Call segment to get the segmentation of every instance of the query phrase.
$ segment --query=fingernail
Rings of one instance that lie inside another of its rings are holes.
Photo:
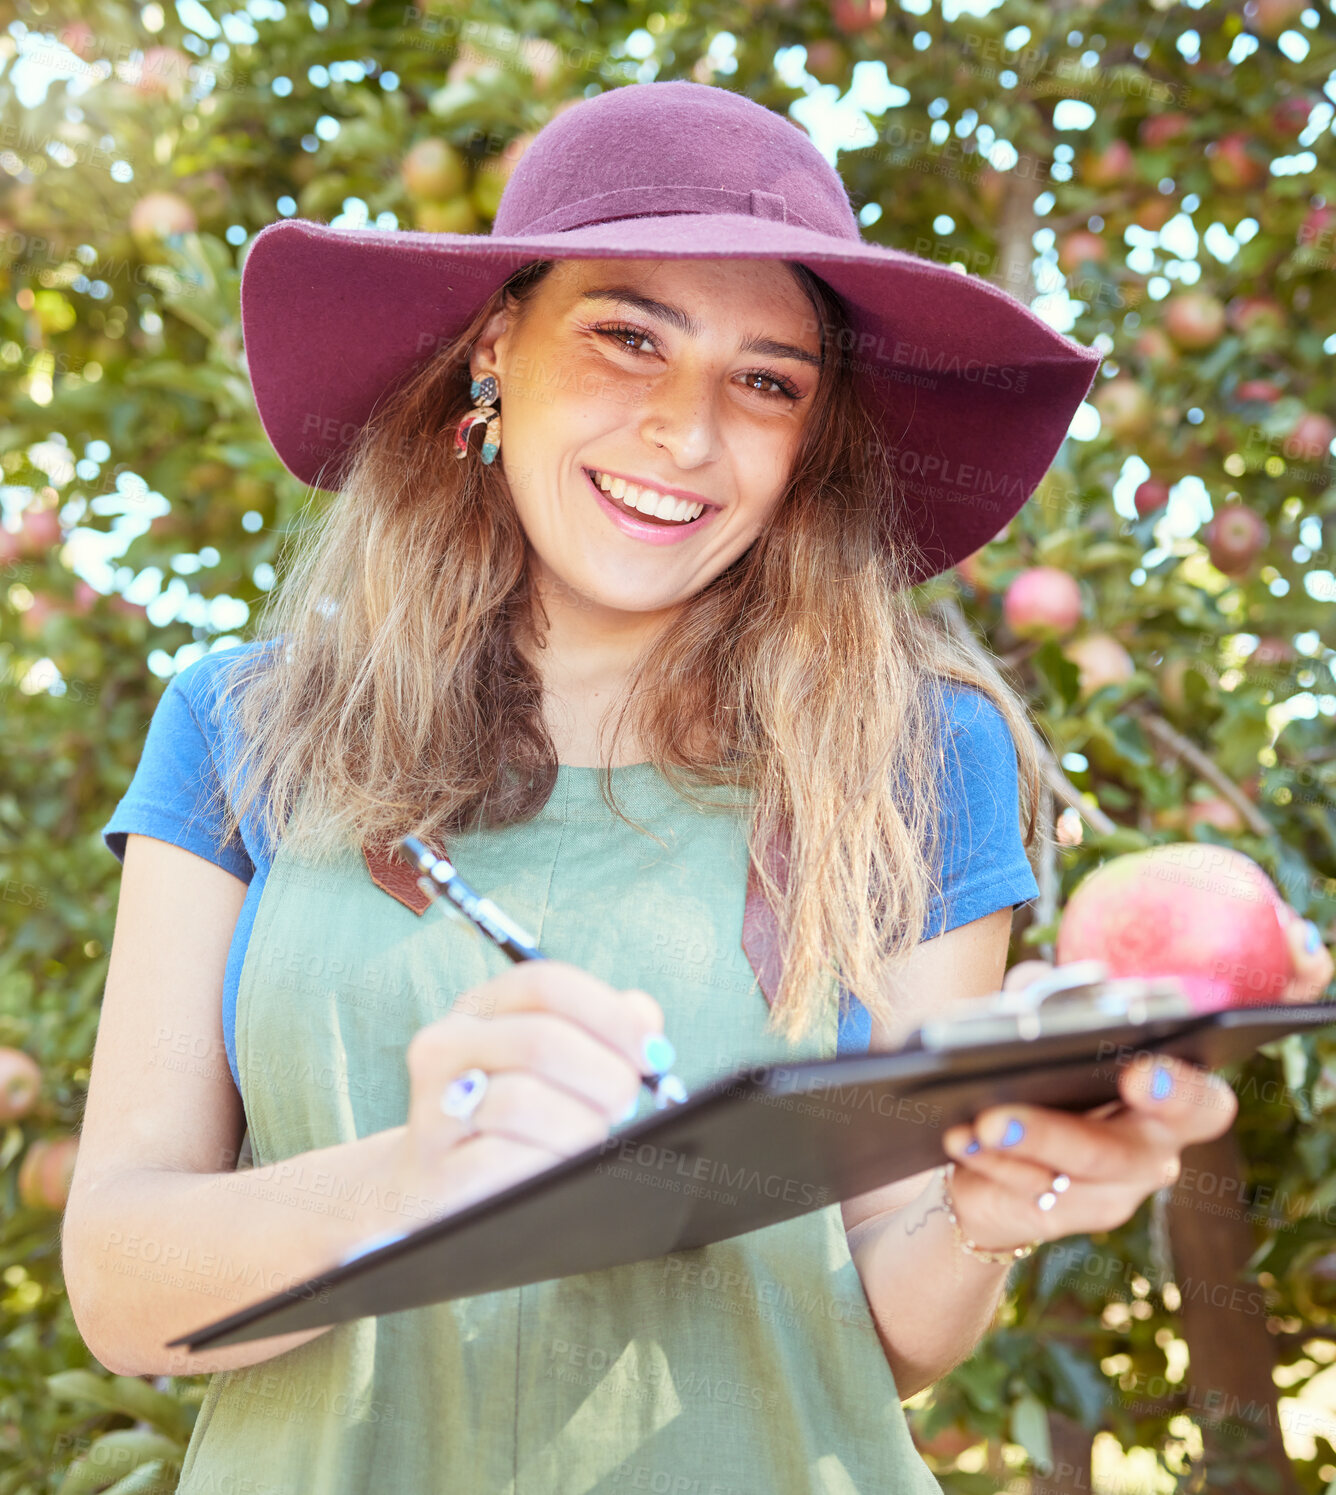
[[[1005,1147],[1013,1146],[1020,1141],[1024,1135],[1024,1126],[1017,1118],[1011,1118],[1008,1122],[1004,1133],[998,1145]]]
[[[1162,1065],[1157,1064],[1154,1071],[1150,1088],[1151,1096],[1157,1100],[1162,1100],[1169,1096],[1173,1089],[1173,1078],[1169,1071]]]
[[[642,1047],[643,1061],[650,1071],[658,1075],[666,1074],[676,1062],[676,1051],[670,1041],[663,1034],[653,1033],[645,1037]]]
[[[1321,933],[1312,919],[1304,919],[1305,931],[1305,948],[1308,954],[1315,954],[1321,946]]]
[[[965,1154],[972,1154],[977,1153],[980,1149],[980,1143],[976,1138],[971,1140],[969,1144],[964,1149]]]
[[[623,1115],[618,1120],[618,1125],[625,1124],[634,1118],[639,1108],[639,1102],[640,1098],[638,1094],[631,1102]]]

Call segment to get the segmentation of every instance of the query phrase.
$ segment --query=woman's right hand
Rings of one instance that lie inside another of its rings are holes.
[[[663,1033],[663,1009],[650,995],[637,989],[620,990],[570,963],[545,959],[521,962],[461,995],[451,1013],[417,1030],[406,1049],[411,1091],[407,1126],[398,1151],[392,1185],[399,1199],[397,1229],[410,1229],[424,1220],[465,1207],[604,1140],[639,1098],[643,1074],[651,1072],[642,1048],[647,1037]],[[468,1124],[441,1111],[446,1086],[472,1067],[487,1074],[488,1085]]]

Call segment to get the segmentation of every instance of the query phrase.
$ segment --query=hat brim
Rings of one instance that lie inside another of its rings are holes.
[[[340,487],[353,442],[384,393],[456,335],[488,297],[521,265],[540,259],[595,258],[787,259],[805,263],[847,302],[856,328],[853,345],[836,351],[850,361],[895,456],[897,521],[921,548],[914,580],[939,574],[992,539],[1021,508],[1048,470],[1094,380],[1103,355],[1057,332],[1017,298],[983,279],[895,249],[825,235],[793,223],[735,215],[672,214],[615,220],[540,237],[337,229],[298,218],[269,224],[252,242],[242,270],[241,313],[247,366],[262,426],[286,469],[306,484],[331,491]]]

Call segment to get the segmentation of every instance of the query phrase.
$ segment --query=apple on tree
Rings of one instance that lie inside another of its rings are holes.
[[[1226,309],[1220,301],[1208,292],[1188,290],[1169,296],[1164,317],[1166,330],[1177,345],[1186,350],[1202,350],[1212,347],[1220,340],[1226,329]]]
[[[1318,1001],[1330,983],[1336,966],[1321,938],[1309,949],[1311,923],[1284,901],[1263,869],[1236,849],[1203,842],[1180,842],[1115,857],[1095,868],[1076,887],[1061,914],[1055,948],[1057,965],[1090,958],[1102,962],[1111,976],[1176,977],[1198,1012],[1277,1002]],[[1024,985],[1051,969],[1046,961],[1019,962],[1006,974],[1004,988]]]
[[[32,1110],[40,1094],[42,1075],[39,1065],[24,1051],[8,1047],[0,1047],[0,1123],[6,1123],[23,1118]]]
[[[1076,629],[1082,618],[1082,599],[1079,585],[1071,575],[1055,567],[1041,566],[1027,569],[1018,574],[1006,589],[1002,603],[1003,619],[1018,638],[1050,638],[1068,635]]]
[[[1133,495],[1133,501],[1138,514],[1143,517],[1162,508],[1168,503],[1170,495],[1170,485],[1163,480],[1152,476],[1139,484]]]
[[[1224,574],[1234,576],[1244,575],[1269,539],[1268,526],[1253,510],[1241,503],[1228,504],[1217,510],[1202,532],[1212,564]]]

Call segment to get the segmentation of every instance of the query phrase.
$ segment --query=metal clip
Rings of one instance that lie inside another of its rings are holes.
[[[1032,1040],[1044,1035],[1095,1030],[1102,1027],[1144,1024],[1153,1020],[1192,1016],[1194,1009],[1180,982],[1172,976],[1144,978],[1110,978],[1105,963],[1087,960],[1067,964],[1019,988],[1004,989],[921,1027],[917,1036],[923,1048],[937,1050],[1019,1039]]]

